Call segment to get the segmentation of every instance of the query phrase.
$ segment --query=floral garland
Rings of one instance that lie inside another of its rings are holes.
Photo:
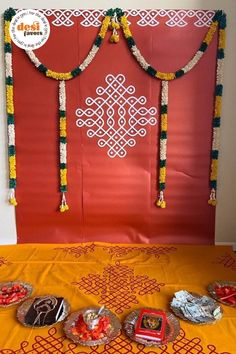
[[[124,15],[119,17],[118,20],[119,20],[126,40],[129,48],[137,61],[140,65],[150,76],[155,77],[159,79],[168,81],[176,79],[184,75],[194,68],[198,63],[201,58],[211,42],[220,22],[224,17],[225,19],[225,14],[220,10],[215,12],[212,22],[207,33],[200,46],[199,49],[194,56],[184,67],[180,69],[175,72],[168,73],[159,71],[154,68],[149,64],[147,62],[136,45],[135,41],[132,35],[127,18]]]
[[[65,81],[61,80],[63,81],[59,81],[59,117],[60,139],[60,190],[62,194],[62,199],[60,207],[60,211],[63,212],[69,210],[69,208],[66,201],[65,192],[67,192],[67,142],[66,119],[66,96]]]
[[[66,94],[65,81],[75,78],[85,70],[94,59],[100,47],[110,25],[114,35],[111,36],[111,42],[117,43],[119,38],[116,33],[116,29],[118,29],[117,23],[112,19],[116,12],[120,17],[122,13],[117,9],[115,10],[108,10],[103,20],[98,34],[88,55],[81,64],[69,72],[57,72],[47,68],[38,58],[33,51],[29,50],[25,51],[28,56],[37,69],[47,77],[52,79],[59,80],[59,119],[60,145],[59,149],[60,153],[60,190],[62,194],[62,199],[59,210],[62,212],[69,210],[65,195],[67,191],[67,155],[66,110]],[[16,13],[14,9],[10,8],[4,12],[5,57],[6,73],[6,90],[7,112],[8,123],[9,159],[9,186],[10,184],[9,200],[10,204],[16,206],[17,204],[15,196],[16,182],[16,163],[15,140],[15,126],[14,113],[13,90],[12,56],[12,47],[10,33],[9,31],[11,19]]]
[[[217,204],[216,197],[218,166],[219,144],[219,133],[223,86],[222,82],[224,57],[225,39],[226,17],[225,13],[220,10],[215,13],[212,22],[198,50],[192,59],[182,68],[174,72],[169,72],[169,73],[158,71],[150,65],[142,55],[136,44],[131,32],[127,18],[124,14],[118,15],[118,21],[120,22],[124,36],[127,42],[129,48],[139,65],[151,76],[166,82],[182,77],[195,67],[212,41],[212,40],[217,29],[219,28],[217,59],[217,72],[215,94],[215,109],[213,121],[212,145],[211,158],[210,189],[211,188],[210,198],[208,202],[209,204],[214,206]],[[163,134],[167,136],[167,130],[163,131],[162,127],[163,123],[163,115],[161,110],[161,124],[160,145],[159,182],[159,186],[160,194],[158,199],[156,205],[162,208],[166,208],[166,204],[164,200],[164,193],[166,177],[166,148],[167,139],[162,139]],[[167,128],[167,114],[166,116],[166,130]],[[165,157],[165,163],[162,158],[162,157]],[[161,95],[163,101],[163,91]],[[163,108],[162,106],[163,102],[161,104],[161,109]]]
[[[98,51],[107,32],[109,25],[111,21],[111,16],[106,15],[103,20],[100,30],[88,55],[81,64],[69,72],[56,72],[48,68],[43,64],[41,62],[32,50],[25,51],[28,56],[37,69],[47,77],[52,79],[59,80],[59,114],[60,124],[59,122],[60,130],[60,190],[62,194],[62,198],[60,206],[60,211],[64,212],[70,209],[66,201],[65,193],[67,192],[67,153],[66,112],[66,94],[65,81],[72,79],[76,77],[82,73],[89,65],[95,57]]]
[[[167,133],[168,115],[167,117],[168,111],[168,81],[166,81],[162,80],[161,85],[162,85],[161,90],[161,115],[160,144],[160,155],[159,164],[160,168],[159,179],[159,189],[160,193],[159,198],[156,203],[156,205],[162,208],[166,208],[166,203],[164,199],[164,194],[166,179],[166,170],[167,148]]]
[[[208,202],[209,204],[214,206],[217,204],[216,195],[217,184],[218,166],[218,162],[220,139],[220,133],[221,115],[222,105],[223,83],[223,72],[224,60],[225,52],[224,54],[225,44],[225,37],[226,19],[224,16],[219,23],[219,33],[217,55],[217,68],[216,77],[215,100],[214,115],[212,125],[213,132],[212,137],[211,164],[210,183],[211,191],[210,198]]]
[[[111,16],[106,15],[103,20],[101,26],[100,30],[89,53],[82,63],[78,66],[69,72],[56,72],[52,70],[47,68],[44,64],[42,64],[38,58],[34,53],[32,50],[27,50],[25,51],[26,53],[37,69],[47,77],[57,80],[69,80],[74,78],[81,74],[88,66],[93,60],[95,57],[98,51],[107,32],[109,25],[111,21]]]
[[[13,80],[12,57],[12,48],[10,34],[9,30],[12,17],[15,15],[15,11],[12,9],[10,9],[4,13],[4,41],[5,63],[5,69],[6,91],[6,111],[7,115],[8,135],[8,150],[9,172],[9,203],[15,206],[18,204],[15,197],[16,181],[16,160],[15,137],[15,124],[14,109]]]

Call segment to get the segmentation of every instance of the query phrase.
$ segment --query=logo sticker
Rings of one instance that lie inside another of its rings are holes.
[[[16,14],[12,19],[10,26],[10,35],[13,42],[19,47],[26,50],[33,50],[39,48],[45,44],[48,39],[50,32],[50,26],[48,21],[44,14],[37,10],[29,9],[25,10],[19,10]]]

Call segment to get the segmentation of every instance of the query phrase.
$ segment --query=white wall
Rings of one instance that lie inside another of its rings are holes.
[[[32,0],[11,1],[1,0],[0,5],[0,13],[2,14],[6,8],[10,7],[19,8],[90,8],[109,8],[113,7],[130,8],[154,8],[177,9],[181,8],[186,9],[223,9],[227,14],[228,19],[225,76],[224,82],[225,86],[224,91],[223,105],[221,145],[219,171],[218,203],[216,214],[216,243],[236,243],[236,139],[236,115],[234,105],[236,102],[236,39],[236,29],[235,25],[236,11],[236,0],[147,0],[123,0],[119,1],[99,0],[89,0],[78,2],[78,0],[42,0],[38,1]],[[4,78],[4,71],[1,70],[0,77],[1,81],[0,98],[0,198],[0,244],[5,244],[16,243],[16,232],[14,214],[14,207],[7,205],[8,180],[7,165],[5,109]],[[0,68],[4,67],[4,61],[2,41],[1,44]]]

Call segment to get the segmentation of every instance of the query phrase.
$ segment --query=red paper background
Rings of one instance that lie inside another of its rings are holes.
[[[107,154],[107,149],[98,147],[96,137],[92,139],[87,137],[87,127],[78,128],[75,121],[79,118],[74,114],[77,108],[86,109],[85,99],[89,96],[96,97],[96,87],[105,85],[105,77],[109,74],[123,74],[126,78],[126,85],[134,85],[136,89],[135,96],[147,96],[147,108],[153,106],[158,107],[157,119],[159,123],[159,106],[160,82],[152,78],[141,69],[130,53],[122,36],[119,43],[115,45],[109,43],[109,33],[95,59],[89,67],[78,77],[66,83],[67,95],[68,139],[68,187],[67,200],[71,210],[65,213],[57,212],[60,201],[59,185],[58,116],[58,83],[38,72],[22,50],[14,46],[13,65],[14,70],[17,162],[17,199],[19,204],[16,209],[18,242],[59,243],[68,242],[101,241],[131,243],[213,243],[215,210],[207,204],[209,193],[209,177],[211,133],[216,62],[216,37],[198,65],[188,75],[169,83],[169,122],[168,129],[166,209],[158,209],[154,204],[157,193],[158,126],[146,125],[147,133],[144,138],[136,137],[136,147],[127,149],[127,157],[110,159]],[[183,28],[165,26],[163,17],[157,27],[139,27],[133,17],[131,28],[137,44],[145,58],[152,66],[161,71],[174,71],[184,66],[196,52],[208,27],[198,28],[191,24]],[[59,27],[51,26],[51,32],[48,42],[35,52],[43,64],[55,71],[68,71],[80,64],[89,51],[99,28],[80,26],[78,18],[72,17],[75,24],[70,27]]]

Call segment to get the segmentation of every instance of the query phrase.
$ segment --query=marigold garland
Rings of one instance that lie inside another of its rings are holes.
[[[11,20],[15,13],[14,9],[10,9],[4,13],[4,41],[5,63],[5,69],[6,91],[6,111],[7,115],[8,135],[8,150],[9,172],[9,203],[16,207],[17,203],[15,196],[16,182],[16,160],[15,137],[15,128],[14,105],[14,97],[13,80],[12,57],[12,49],[10,33],[9,29]]]
[[[41,62],[32,50],[27,50],[25,51],[26,53],[37,69],[47,77],[57,80],[62,80],[64,81],[72,79],[76,77],[82,73],[94,59],[99,49],[106,34],[111,20],[111,16],[105,16],[102,22],[100,30],[88,55],[87,56],[81,64],[69,72],[57,72],[47,68],[44,64],[41,63]]]
[[[63,212],[69,209],[66,201],[65,194],[67,191],[67,164],[66,157],[67,153],[66,120],[66,111],[65,107],[66,95],[65,81],[75,78],[85,70],[95,57],[100,47],[109,27],[112,18],[116,13],[116,11],[111,9],[107,11],[107,13],[102,22],[99,32],[89,53],[81,64],[69,72],[57,72],[47,68],[31,50],[25,51],[31,61],[39,71],[49,78],[59,80],[59,112],[60,148],[60,190],[62,194],[62,198],[60,207],[60,211]],[[11,19],[16,13],[14,9],[10,8],[4,12],[4,25],[5,47],[6,79],[6,93],[8,125],[9,157],[9,169],[10,179],[9,183],[10,187],[9,202],[14,205],[18,205],[15,198],[16,180],[16,165],[15,142],[15,128],[14,113],[13,90],[12,59],[12,47],[9,29]],[[122,15],[117,8],[119,15]],[[113,26],[117,28],[117,24]]]
[[[174,72],[169,73],[158,71],[150,65],[142,55],[135,42],[130,29],[127,18],[123,15],[117,16],[120,23],[129,48],[139,65],[152,77],[162,80],[162,84],[169,81],[179,78],[183,76],[195,67],[212,41],[215,33],[219,28],[217,59],[217,73],[215,93],[215,106],[213,122],[212,144],[211,159],[211,164],[210,185],[211,189],[210,198],[208,202],[211,205],[216,206],[216,199],[217,178],[218,170],[219,140],[220,119],[222,102],[223,83],[222,83],[225,40],[226,15],[220,10],[215,13],[210,26],[198,50],[190,61],[182,68]],[[164,199],[164,192],[166,181],[166,166],[163,166],[164,163],[160,157],[159,176],[159,188],[160,194],[159,199],[155,204],[163,209],[166,205]],[[166,154],[166,145],[167,139],[164,139],[165,143],[164,143],[162,138],[163,134],[163,113],[161,110],[161,112],[160,156],[163,155],[164,150]]]
[[[161,123],[160,135],[159,158],[159,189],[160,193],[159,198],[156,202],[157,207],[166,208],[166,202],[164,199],[164,194],[166,179],[166,170],[167,148],[167,136],[168,114],[168,81],[164,81],[161,81],[161,107],[160,109],[161,115],[160,119]]]
[[[213,132],[212,135],[211,165],[210,182],[211,193],[208,202],[210,205],[215,206],[217,203],[216,194],[217,186],[218,164],[220,137],[221,112],[222,108],[223,81],[223,73],[224,59],[225,39],[226,17],[224,13],[219,23],[219,32],[217,54],[217,68],[216,77],[215,98],[215,102],[214,115],[212,125]]]
[[[62,194],[62,198],[60,208],[60,212],[64,212],[70,209],[66,201],[65,193],[67,192],[67,142],[66,119],[66,92],[65,81],[59,81],[59,118],[60,140],[60,190]]]
[[[118,18],[120,22],[123,32],[124,36],[126,39],[129,48],[137,61],[144,70],[150,75],[159,79],[168,81],[176,79],[184,75],[190,71],[199,61],[206,50],[208,46],[211,42],[216,31],[220,23],[225,15],[221,10],[215,12],[212,22],[205,37],[202,42],[198,50],[194,56],[184,67],[180,69],[175,72],[168,73],[159,71],[152,67],[145,59],[141,54],[139,49],[137,47],[129,26],[128,21],[125,15],[123,15]]]

